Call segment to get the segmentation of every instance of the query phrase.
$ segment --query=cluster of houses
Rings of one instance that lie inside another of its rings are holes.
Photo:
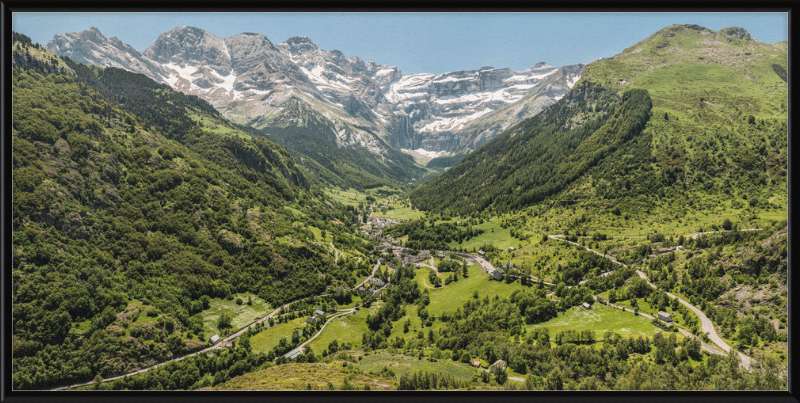
[[[357,290],[358,294],[366,296],[368,295],[379,296],[382,290],[378,289],[374,289],[366,288],[364,286],[360,286]]]
[[[371,221],[372,227],[377,229],[381,229],[385,227],[389,227],[398,224],[398,221],[394,220],[384,217],[377,217],[373,216],[372,218],[371,216]]]
[[[371,239],[376,241],[380,240],[383,236],[383,229],[397,224],[398,222],[394,220],[384,217],[376,217],[372,216],[370,220],[370,224],[366,228],[362,228],[361,232]]]
[[[384,242],[376,246],[375,245],[375,250],[382,252],[386,251],[395,255],[394,259],[398,262],[404,264],[415,263],[431,258],[433,255],[430,250],[422,250],[417,254],[407,254],[409,249],[398,245],[397,241],[391,240],[391,242]],[[444,251],[439,251],[436,253],[440,256],[444,256]],[[390,263],[389,263],[395,270],[397,268]]]

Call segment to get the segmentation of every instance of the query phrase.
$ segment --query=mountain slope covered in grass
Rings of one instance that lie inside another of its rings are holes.
[[[469,155],[457,166],[413,192],[412,201],[423,209],[464,213],[517,210],[546,200],[562,205],[583,205],[590,211],[609,212],[615,207],[632,214],[656,203],[664,215],[668,209],[684,207],[707,210],[714,200],[732,199],[733,207],[760,206],[769,210],[786,209],[769,201],[785,200],[786,190],[787,132],[787,85],[785,78],[787,55],[785,47],[757,42],[740,28],[726,28],[716,32],[697,26],[678,25],[665,28],[614,57],[588,64],[572,92],[538,117],[523,122]],[[616,149],[602,137],[603,130],[625,139],[622,127],[611,122],[601,129],[581,123],[587,113],[597,114],[607,107],[588,98],[578,108],[567,105],[588,87],[620,96],[632,90],[647,91],[652,103],[652,110],[632,143]],[[556,125],[556,115],[565,113],[570,125]],[[549,136],[539,135],[549,123]],[[576,136],[579,131],[597,131]]]

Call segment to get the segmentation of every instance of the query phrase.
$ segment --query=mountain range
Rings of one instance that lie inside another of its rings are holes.
[[[410,154],[423,164],[432,158],[467,153],[500,133],[514,123],[539,112],[562,97],[580,77],[584,65],[554,67],[542,62],[522,71],[491,67],[440,74],[419,73],[404,75],[397,67],[368,62],[354,56],[348,57],[338,50],[324,51],[306,37],[293,37],[275,45],[263,34],[247,33],[221,38],[199,28],[180,26],[159,36],[143,53],[115,38],[106,38],[95,26],[86,31],[56,35],[45,47],[57,54],[79,62],[104,67],[116,67],[143,74],[186,94],[196,95],[212,104],[230,121],[258,129],[286,147],[297,156],[310,158],[317,163],[312,170],[324,174],[343,174],[340,164],[314,156],[316,152],[309,144],[324,144],[344,151],[341,156],[349,159],[369,157],[378,161],[364,165],[356,162],[355,170],[365,170],[379,179],[392,179],[404,182],[422,178],[427,172],[398,151]],[[360,181],[369,176],[361,172]]]

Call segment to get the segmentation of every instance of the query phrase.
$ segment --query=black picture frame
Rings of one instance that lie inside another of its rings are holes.
[[[283,2],[272,4],[238,0],[203,4],[156,1],[130,1],[114,2],[91,0],[68,3],[53,1],[4,0],[0,5],[0,19],[2,23],[0,60],[2,89],[0,101],[2,105],[2,154],[0,158],[2,192],[2,222],[0,226],[2,274],[2,330],[0,340],[2,364],[0,380],[0,402],[45,402],[60,401],[105,402],[157,401],[216,402],[230,399],[238,402],[289,401],[323,401],[338,402],[379,401],[383,403],[406,402],[410,399],[458,401],[462,403],[483,402],[495,399],[512,402],[529,402],[533,399],[558,402],[591,401],[596,403],[702,401],[716,398],[729,403],[748,402],[790,402],[798,400],[796,390],[792,386],[794,378],[791,367],[796,355],[791,330],[793,307],[791,257],[789,271],[789,336],[789,390],[785,392],[715,391],[677,391],[657,392],[629,391],[591,392],[568,391],[560,392],[448,392],[434,391],[412,392],[399,391],[385,392],[376,391],[370,392],[258,392],[134,391],[60,392],[11,390],[11,292],[10,256],[11,230],[10,184],[11,180],[10,157],[11,153],[10,140],[10,77],[11,17],[14,12],[27,11],[241,11],[257,10],[268,11],[550,11],[756,11],[788,12],[789,18],[790,40],[790,68],[793,63],[792,45],[795,34],[792,18],[796,1],[725,2],[689,1],[662,2],[646,6],[632,2],[598,2],[565,0],[552,4],[534,4],[519,2],[503,2],[473,6],[455,5],[436,2],[406,1],[401,3],[332,5],[320,2],[306,2],[300,5]],[[792,118],[790,111],[790,140],[789,147],[791,156]],[[790,80],[789,93],[791,110],[793,87]],[[792,218],[790,210],[789,219],[791,228]]]

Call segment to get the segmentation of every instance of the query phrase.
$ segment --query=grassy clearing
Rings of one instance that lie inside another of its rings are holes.
[[[295,329],[301,330],[305,325],[305,317],[301,317],[286,323],[278,324],[259,333],[251,337],[250,341],[253,352],[258,352],[267,353],[278,344],[281,339],[286,338],[291,339],[292,334]]]
[[[381,351],[363,356],[357,365],[367,371],[379,371],[386,366],[395,373],[397,379],[404,373],[411,373],[421,371],[446,373],[459,380],[468,381],[472,379],[478,372],[467,364],[456,362],[449,360],[440,360],[433,362],[424,359],[420,360],[415,357],[396,355]]]
[[[376,313],[382,304],[376,303],[367,309],[361,309],[356,313],[352,315],[348,315],[343,318],[338,318],[328,324],[321,334],[309,344],[313,350],[318,353],[327,348],[331,341],[336,340],[340,344],[344,342],[350,343],[352,347],[361,346],[362,334],[368,331],[366,321],[367,315]]]
[[[510,284],[491,280],[489,275],[483,273],[478,265],[468,266],[469,278],[460,277],[458,281],[438,289],[431,289],[428,279],[429,268],[425,267],[416,268],[416,278],[421,287],[428,290],[431,302],[427,309],[431,315],[438,316],[445,312],[451,312],[462,306],[466,302],[473,298],[474,292],[478,291],[479,297],[482,298],[487,295],[491,297],[498,295],[502,298],[508,297],[516,290],[526,289],[518,281]]]
[[[338,188],[325,188],[324,192],[331,200],[345,205],[356,206],[360,203],[366,203],[366,199],[367,195],[363,193],[351,188],[346,190]]]
[[[525,241],[521,241],[512,237],[508,228],[502,228],[499,223],[492,219],[480,224],[473,226],[473,228],[484,230],[484,233],[460,244],[454,241],[449,243],[447,247],[454,248],[464,248],[477,251],[485,244],[493,245],[502,250],[512,247],[519,248],[521,244],[528,243]]]
[[[395,379],[368,374],[354,374],[346,368],[336,364],[312,363],[290,363],[272,367],[240,376],[209,389],[218,390],[306,390],[310,384],[313,390],[328,390],[328,383],[332,383],[334,387],[339,390],[347,376],[349,383],[359,389],[363,389],[367,384],[371,390],[382,390],[395,389],[397,383]]]
[[[637,337],[641,336],[650,337],[662,331],[651,324],[649,319],[599,304],[594,304],[591,310],[585,310],[580,307],[574,307],[564,312],[559,313],[558,317],[542,323],[526,326],[526,330],[537,328],[546,328],[550,330],[551,337],[560,332],[567,330],[581,331],[586,330],[595,331],[595,338],[601,338],[604,333],[610,330],[618,333],[626,337]]]
[[[243,293],[241,294],[235,294],[232,300],[227,300],[219,298],[214,298],[210,300],[209,308],[200,313],[203,319],[204,330],[212,334],[222,334],[217,326],[220,315],[224,312],[230,313],[232,320],[232,329],[238,329],[266,315],[269,311],[269,306],[265,301],[252,294]],[[238,296],[244,301],[241,305],[237,305],[235,301]],[[252,300],[252,305],[247,305],[248,295]],[[140,315],[140,321],[145,315]]]
[[[202,123],[204,131],[211,132],[216,134],[227,135],[243,138],[249,138],[250,136],[239,130],[229,127],[217,120],[206,115],[189,114],[189,115],[195,122]]]
[[[408,220],[421,218],[425,215],[418,210],[411,207],[406,206],[394,205],[390,205],[391,209],[381,210],[376,210],[374,213],[375,216],[382,217],[387,217],[391,219],[398,220]]]

